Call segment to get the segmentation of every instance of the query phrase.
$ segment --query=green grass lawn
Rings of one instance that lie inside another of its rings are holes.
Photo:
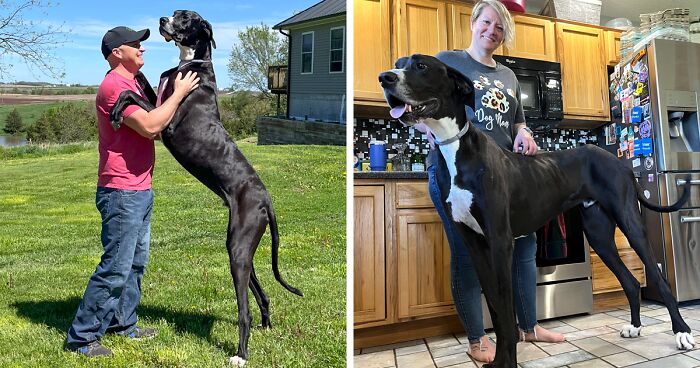
[[[97,163],[96,148],[69,154],[54,154],[42,157],[0,160],[0,367],[222,367],[235,354],[238,342],[237,311],[225,246],[227,213],[222,201],[182,169],[159,142],[154,180],[155,202],[152,223],[151,257],[142,285],[143,293],[138,313],[141,325],[158,328],[160,334],[152,340],[134,341],[111,335],[103,337],[103,343],[114,351],[115,357],[91,359],[62,351],[63,341],[88,281],[101,255],[99,214],[94,204]],[[341,147],[309,146],[258,146],[241,142],[240,147],[258,171],[272,196],[281,233],[280,268],[283,278],[304,292],[304,298],[289,293],[278,284],[272,274],[269,230],[263,239],[255,257],[256,272],[264,289],[270,295],[273,330],[253,329],[249,344],[249,367],[344,367],[346,339],[345,254],[345,149]],[[253,325],[260,323],[260,313],[250,292]]]

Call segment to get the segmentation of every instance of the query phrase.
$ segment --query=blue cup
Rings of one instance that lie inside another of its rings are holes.
[[[386,164],[387,156],[385,148],[385,141],[370,141],[370,169],[373,171],[386,171]]]

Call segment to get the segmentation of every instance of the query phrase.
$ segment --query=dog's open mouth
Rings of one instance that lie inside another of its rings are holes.
[[[437,109],[437,99],[434,98],[418,104],[410,104],[391,94],[385,92],[385,96],[390,108],[390,114],[392,118],[398,119],[408,114],[409,116],[414,118],[425,117],[429,117],[432,112]]]

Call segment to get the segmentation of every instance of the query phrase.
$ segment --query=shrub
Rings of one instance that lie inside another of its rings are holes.
[[[4,132],[10,134],[16,134],[24,131],[25,129],[24,124],[23,126],[22,118],[17,109],[15,108],[10,112],[6,118],[5,122],[5,126],[3,129]]]
[[[95,110],[92,104],[83,102],[79,103],[68,103],[48,110],[27,130],[27,138],[38,143],[64,143],[95,140],[97,137],[97,126]]]
[[[260,94],[246,91],[241,92],[236,92],[230,96],[221,98],[219,102],[219,109],[223,125],[232,137],[239,139],[251,136],[256,134],[256,117],[263,115],[276,114],[274,106],[269,99]]]

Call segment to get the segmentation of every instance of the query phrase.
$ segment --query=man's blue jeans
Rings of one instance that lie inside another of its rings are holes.
[[[470,342],[476,342],[485,334],[484,330],[481,297],[481,287],[467,247],[447,215],[443,204],[440,199],[440,192],[437,175],[439,165],[441,165],[440,172],[447,175],[439,180],[449,180],[447,169],[443,158],[437,151],[433,149],[428,160],[429,190],[431,198],[444,226],[451,252],[451,270],[452,292],[456,310],[468,336]],[[520,328],[527,332],[532,332],[537,323],[536,310],[536,280],[537,272],[535,260],[537,248],[535,233],[525,237],[516,239],[515,244],[512,274],[514,299],[516,312]]]
[[[104,335],[107,331],[128,334],[134,329],[137,321],[136,308],[140,302],[141,290],[141,282],[149,256],[150,224],[153,202],[153,190],[136,191],[97,187],[96,205],[101,215],[102,221],[101,239],[104,252],[94,273],[90,278],[83,297],[68,333],[66,344],[81,346],[91,342]]]

